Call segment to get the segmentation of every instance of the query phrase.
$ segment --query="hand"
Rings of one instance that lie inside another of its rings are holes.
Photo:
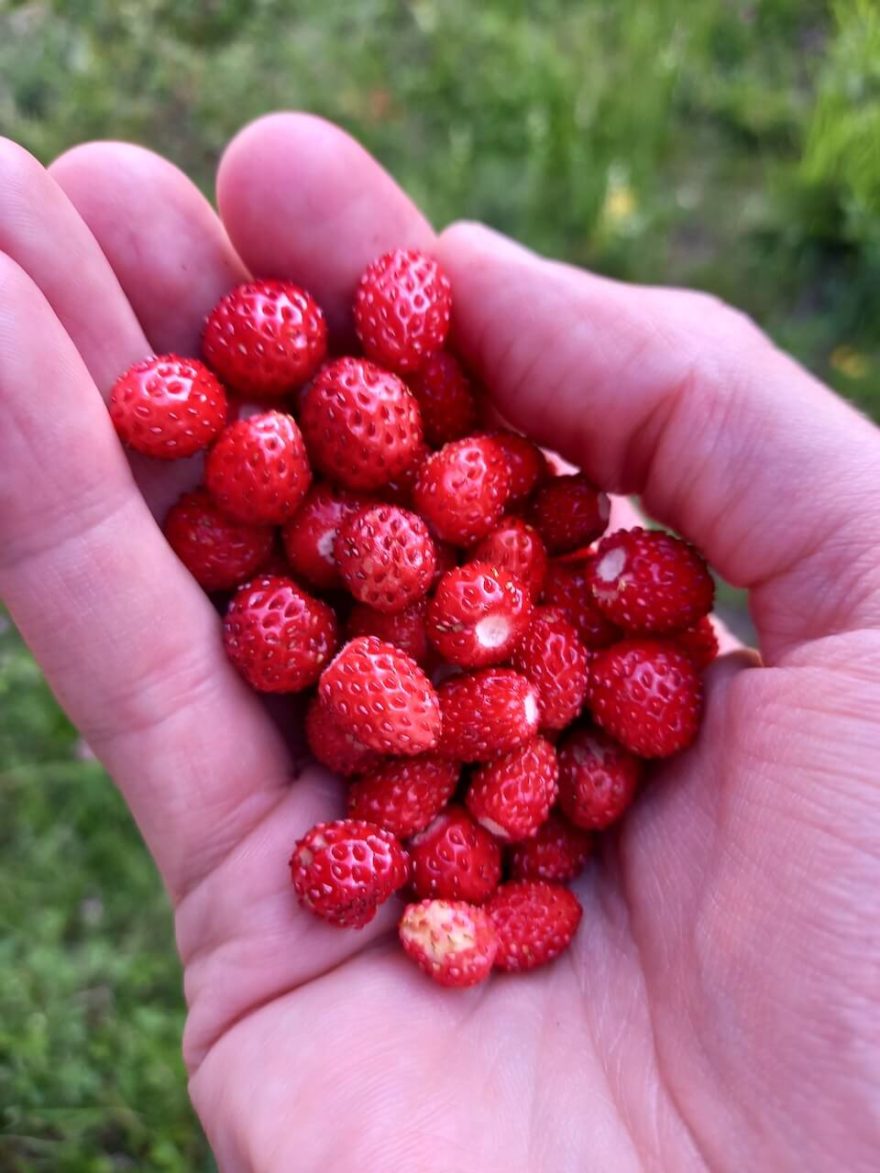
[[[877,1104],[878,881],[876,775],[880,752],[880,443],[873,427],[778,351],[739,314],[698,293],[627,287],[543,260],[480,228],[458,224],[438,238],[393,182],[344,134],[313,118],[280,114],[251,125],[230,146],[219,169],[219,219],[180,173],[143,149],[97,143],[68,152],[47,173],[11,143],[0,148],[0,590],[61,701],[123,790],[173,898],[190,1014],[184,1043],[193,1099],[223,1170],[520,1171],[554,1173],[591,1169],[873,1169],[880,1138]],[[124,458],[101,400],[121,369],[151,350],[195,352],[204,313],[245,272],[289,275],[312,290],[342,329],[356,275],[375,254],[403,243],[435,250],[454,283],[457,343],[510,421],[580,465],[605,489],[642,495],[647,510],[698,543],[727,580],[749,588],[765,668],[747,651],[724,656],[709,673],[705,725],[697,746],[667,766],[579,887],[586,914],[573,950],[553,967],[463,993],[435,989],[393,943],[393,907],[360,933],[331,929],[295,907],[286,865],[292,843],[311,823],[341,812],[341,786],[314,769],[292,782],[289,752],[263,706],[224,660],[215,611],[168,549],[155,522],[196,465],[172,471]]]

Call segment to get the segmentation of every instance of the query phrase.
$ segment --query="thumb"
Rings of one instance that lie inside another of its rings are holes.
[[[578,465],[605,490],[641,494],[646,510],[699,545],[727,581],[752,590],[751,605],[766,659],[771,661],[802,640],[880,624],[880,432],[777,348],[745,316],[704,294],[679,290],[630,286],[545,260],[481,226],[459,223],[443,233],[437,254],[455,289],[454,330],[459,351],[485,382],[498,409],[510,422]]]

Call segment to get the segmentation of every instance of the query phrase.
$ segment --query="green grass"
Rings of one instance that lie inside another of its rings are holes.
[[[0,3],[0,128],[45,159],[88,137],[130,137],[171,156],[208,192],[222,145],[244,120],[276,107],[305,107],[341,122],[379,156],[439,225],[459,216],[479,217],[550,253],[630,279],[697,285],[714,291],[750,312],[783,344],[867,411],[880,418],[880,16],[875,0],[615,0],[486,0],[362,0],[356,5],[227,0],[65,0],[18,3]],[[182,1009],[167,908],[147,859],[114,791],[95,764],[76,759],[76,740],[13,632],[0,636],[0,915],[4,926],[0,991],[0,1169],[206,1169],[208,1157],[187,1103],[178,1046]]]

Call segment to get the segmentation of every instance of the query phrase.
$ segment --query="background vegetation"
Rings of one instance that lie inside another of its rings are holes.
[[[20,3],[0,0],[0,129],[45,159],[88,137],[130,137],[171,156],[208,191],[223,142],[246,120],[274,107],[305,107],[341,122],[375,152],[439,224],[462,215],[484,219],[542,249],[626,278],[700,285],[747,309],[782,343],[876,418],[880,417],[880,10],[875,0],[614,0],[411,0],[359,0],[358,4],[225,0],[64,0]],[[198,1170],[212,1165],[187,1104],[178,1048],[182,1009],[167,910],[148,861],[112,787],[95,764],[81,759],[75,734],[60,714],[13,629],[4,630],[0,647],[0,1170]]]

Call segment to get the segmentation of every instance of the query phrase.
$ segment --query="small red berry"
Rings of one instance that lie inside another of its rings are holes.
[[[498,946],[493,922],[481,908],[464,902],[433,899],[408,905],[399,924],[399,936],[405,952],[429,976],[443,987],[464,988],[471,987],[486,979],[490,974]]]
[[[601,830],[620,819],[634,799],[644,768],[641,761],[600,730],[587,728],[575,728],[558,745],[559,769],[559,799],[561,808],[572,824],[586,830]]]
[[[580,713],[586,696],[589,676],[589,655],[579,640],[575,628],[567,620],[561,610],[545,606],[535,610],[528,628],[511,656],[511,665],[531,681],[539,694],[541,727],[545,729],[563,729]]]
[[[503,451],[495,441],[487,437],[474,436],[451,442],[427,458],[419,468],[413,492],[413,507],[424,517],[437,537],[458,546],[469,546],[484,537],[494,529],[501,517],[509,494],[510,475]]]
[[[495,961],[495,968],[512,972],[532,970],[553,960],[568,947],[580,923],[583,909],[570,889],[541,881],[520,880],[501,885],[487,903],[486,910],[494,924],[499,943]]]
[[[202,344],[205,360],[227,384],[243,396],[259,399],[277,399],[288,395],[312,377],[325,358],[327,346],[327,328],[321,308],[308,293],[291,282],[267,279],[239,285],[224,296],[207,318]]]
[[[476,904],[484,902],[498,886],[501,874],[501,850],[492,835],[477,824],[463,808],[450,806],[409,842],[412,887],[417,897],[463,900]]]
[[[437,351],[428,358],[419,371],[409,376],[408,383],[420,406],[425,438],[430,446],[437,447],[466,436],[476,428],[478,415],[477,404],[470,381],[454,356],[444,351]]]
[[[532,609],[530,598],[520,582],[507,572],[483,562],[472,562],[447,572],[440,581],[428,607],[426,625],[429,639],[447,661],[463,667],[479,667],[505,662],[525,631]]]
[[[172,460],[190,456],[208,446],[220,433],[226,422],[227,402],[224,388],[207,368],[197,360],[171,355],[151,356],[133,365],[114,383],[109,400],[110,416],[119,437],[128,447],[150,457]]]
[[[222,513],[208,492],[203,487],[183,494],[167,514],[163,529],[169,545],[200,585],[207,591],[220,591],[232,589],[251,577],[266,564],[272,550],[273,532],[270,526],[253,526],[231,520]]]
[[[310,457],[317,468],[326,476],[342,485],[355,490],[374,490],[401,475],[417,457],[422,441],[422,430],[418,405],[414,397],[397,376],[361,358],[342,358],[324,366],[303,396],[299,419]]]
[[[384,753],[414,755],[431,749],[437,744],[441,723],[438,696],[427,677],[413,660],[393,646],[373,637],[358,637],[347,644],[322,674],[319,687],[320,694],[337,720],[346,726],[361,743]]]
[[[348,792],[347,811],[349,817],[369,820],[401,838],[408,837],[425,828],[449,801],[456,787],[460,772],[459,764],[432,754],[424,754],[416,757],[387,759],[371,768],[351,784]]]
[[[613,533],[599,543],[590,567],[589,582],[594,601],[607,617],[627,632],[661,634],[681,631],[693,625],[711,610],[714,599],[714,584],[705,561],[691,545],[663,531],[647,531],[639,527]]]
[[[314,826],[295,846],[290,861],[291,879],[300,903],[320,918],[339,927],[362,927],[373,919],[380,905],[407,882],[408,860],[405,852],[393,835],[368,822],[345,819]]]
[[[634,639],[620,642],[595,654],[591,662],[589,701],[595,720],[628,750],[643,757],[665,757],[688,747],[696,738],[699,728],[702,703],[702,688],[698,671],[688,655],[669,641]]]
[[[580,551],[561,558],[551,559],[548,566],[543,592],[543,601],[547,604],[560,609],[576,629],[582,644],[590,650],[606,647],[622,638],[622,632],[605,617],[593,601],[588,584],[588,575],[593,555],[587,551]]]
[[[530,507],[529,518],[540,534],[550,554],[563,554],[588,544],[604,532],[610,515],[610,503],[607,495],[599,490],[581,473],[554,477],[543,484],[537,491]]]
[[[502,668],[488,668],[451,677],[438,686],[438,694],[442,719],[442,737],[438,751],[458,761],[485,761],[531,739],[537,731],[539,720],[539,702],[536,690],[526,678],[513,670]]]
[[[285,551],[290,565],[297,575],[319,590],[330,590],[343,586],[334,555],[334,546],[339,527],[346,518],[367,504],[364,498],[344,489],[321,483],[311,487],[296,512],[285,525],[282,534]]]
[[[297,509],[311,483],[311,472],[299,428],[291,416],[274,411],[242,418],[226,428],[208,455],[205,467],[205,480],[208,489],[223,511],[234,519],[253,524],[280,524],[288,520]]]
[[[695,625],[677,633],[672,638],[672,642],[689,655],[699,670],[707,668],[719,654],[719,645],[718,638],[709,616],[705,614]]]
[[[496,528],[475,547],[472,557],[476,560],[487,562],[507,571],[521,581],[533,598],[537,598],[543,587],[548,565],[547,555],[542,541],[536,530],[520,517],[513,515],[503,518]]]
[[[555,883],[566,883],[577,877],[582,871],[593,849],[593,839],[589,833],[575,826],[557,814],[551,814],[534,837],[511,846],[508,855],[511,878],[515,880],[542,880]]]
[[[292,580],[277,576],[263,576],[239,588],[229,606],[223,623],[223,639],[227,654],[237,669],[254,689],[264,692],[298,692],[313,684],[335,651],[338,640],[335,614],[328,605],[302,591]]]
[[[418,445],[410,462],[400,473],[375,490],[374,497],[384,502],[406,508],[412,508],[412,494],[419,468],[431,453],[430,447],[423,441]]]
[[[441,348],[449,329],[452,299],[449,281],[435,260],[415,249],[397,249],[378,258],[363,272],[355,296],[354,309],[355,325],[365,353],[374,361],[396,371],[405,372],[419,369],[433,352]]]
[[[394,505],[376,504],[366,506],[345,518],[339,528],[334,547],[335,558],[341,577],[355,599],[379,611],[390,613],[400,612],[427,593],[433,580],[436,558],[433,541],[426,525],[418,515]]]
[[[347,619],[346,633],[349,640],[359,636],[374,636],[406,653],[422,668],[428,663],[431,654],[426,629],[427,598],[421,598],[401,611],[393,614],[384,613],[360,603],[354,605]]]
[[[350,733],[347,728],[336,720],[329,708],[319,695],[314,695],[308,704],[305,720],[305,732],[308,746],[317,761],[341,777],[349,777],[369,770],[378,764],[382,759],[378,752],[365,746]]]
[[[499,839],[512,842],[526,839],[534,835],[545,821],[556,798],[559,768],[554,747],[542,738],[536,738],[485,764],[475,771],[466,798],[467,808],[478,823]]]
[[[511,509],[519,507],[530,497],[537,487],[549,478],[550,472],[547,460],[540,448],[525,437],[507,430],[499,430],[488,434],[502,448],[510,471],[511,484],[508,502]]]

